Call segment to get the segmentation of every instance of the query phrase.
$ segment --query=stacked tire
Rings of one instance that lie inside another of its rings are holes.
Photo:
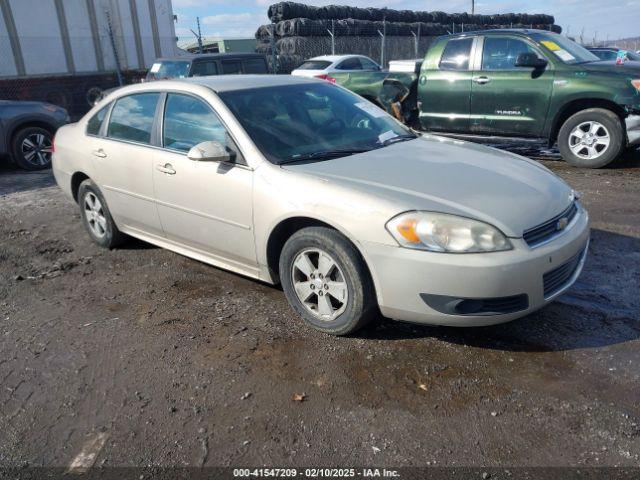
[[[335,52],[365,55],[376,60],[380,59],[382,47],[380,33],[385,34],[385,58],[396,60],[416,58],[414,37],[418,39],[418,55],[423,56],[432,40],[437,36],[463,31],[514,28],[531,28],[561,33],[561,28],[554,24],[554,16],[542,14],[520,14],[512,13],[492,15],[471,15],[467,13],[454,13],[399,10],[384,8],[366,8],[336,5],[318,7],[292,2],[279,2],[268,7],[268,15],[273,24],[259,27],[255,35],[259,43],[255,51],[268,55],[270,63],[276,59],[277,65],[271,68],[279,73],[289,73],[306,59],[331,53],[333,33]]]

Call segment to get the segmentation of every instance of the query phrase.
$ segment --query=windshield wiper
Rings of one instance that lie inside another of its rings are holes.
[[[338,158],[370,151],[370,149],[359,148],[361,149],[342,149],[319,151],[305,154],[295,155],[283,161],[279,162],[280,165],[304,161],[315,160],[319,161],[324,160]]]
[[[402,134],[404,135],[400,135],[390,138],[378,143],[378,145],[382,146],[382,147],[390,145],[394,143],[399,143],[397,142],[412,140],[418,138],[418,136],[413,134]]]

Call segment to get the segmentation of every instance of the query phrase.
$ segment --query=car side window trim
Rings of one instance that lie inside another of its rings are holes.
[[[484,69],[482,64],[483,60],[485,41],[489,36],[483,36],[478,39],[478,43],[474,65],[474,71],[491,72],[525,72],[531,69],[520,68],[516,67],[507,69]],[[544,70],[553,70],[552,63],[549,59],[534,43],[529,41],[527,38],[514,36],[501,36],[497,38],[504,38],[521,41],[531,48],[540,58],[547,60],[547,65]]]
[[[164,116],[168,94],[188,96],[205,104],[217,118],[232,141],[237,151],[238,159],[241,163],[235,162],[240,167],[244,167],[252,170],[247,163],[245,155],[236,138],[227,125],[210,103],[203,98],[193,93],[173,90],[167,90],[162,93],[156,113],[156,123],[152,132],[152,137],[157,143],[157,148],[168,152],[186,157],[189,153],[180,150],[172,149],[163,145],[162,139],[162,135],[164,127]]]

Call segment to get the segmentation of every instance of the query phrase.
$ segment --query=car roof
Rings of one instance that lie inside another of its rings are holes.
[[[117,92],[125,94],[132,94],[137,92],[154,91],[168,91],[180,84],[183,88],[187,83],[196,86],[205,87],[217,93],[267,87],[284,86],[303,84],[323,83],[323,81],[316,79],[286,75],[277,75],[256,74],[252,75],[225,75],[211,76],[191,77],[179,79],[161,80],[127,86],[116,90]]]
[[[349,58],[368,58],[363,55],[359,55],[352,54],[348,55],[327,55],[314,57],[306,61],[310,61],[321,60],[335,62],[341,60]]]
[[[467,32],[445,35],[441,38],[446,38],[450,37],[453,38],[457,37],[474,36],[488,34],[492,35],[499,34],[513,34],[521,36],[527,36],[533,34],[538,34],[559,35],[556,33],[548,30],[532,29],[490,29],[486,30],[471,30]]]
[[[154,63],[166,61],[188,61],[212,59],[220,59],[243,58],[265,58],[264,54],[254,53],[215,53],[213,54],[188,54],[180,56],[170,57],[165,57],[157,58]]]

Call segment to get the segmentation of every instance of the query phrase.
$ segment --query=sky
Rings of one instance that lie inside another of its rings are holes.
[[[476,0],[476,13],[492,14],[497,13],[546,13],[554,15],[557,23],[572,36],[579,36],[584,30],[584,41],[591,41],[595,35],[599,40],[627,38],[640,36],[640,0],[537,0]],[[196,17],[200,17],[203,35],[231,38],[253,37],[258,26],[269,22],[266,12],[273,0],[172,0],[174,13],[179,17],[176,26],[176,34],[182,39],[194,39],[190,29],[196,30]],[[445,2],[433,0],[360,0],[302,1],[298,2],[319,6],[329,4],[335,4],[365,7],[382,7],[429,11],[463,12],[471,10],[471,0],[449,0]]]

